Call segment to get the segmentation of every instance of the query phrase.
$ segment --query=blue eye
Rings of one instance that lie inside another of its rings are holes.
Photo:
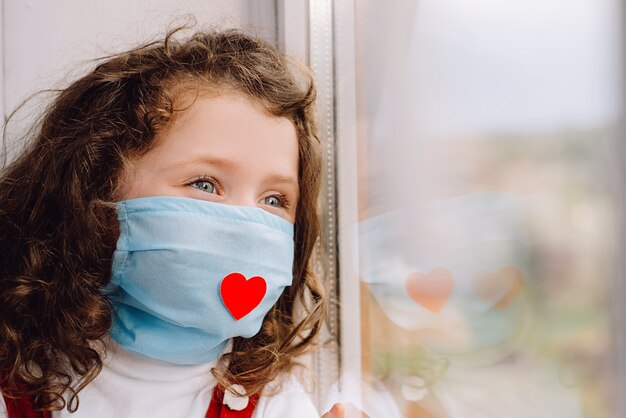
[[[277,196],[269,196],[265,198],[265,202],[271,206],[280,207],[284,204],[283,203]],[[270,200],[271,198],[271,202]]]
[[[290,204],[285,195],[281,194],[279,195],[274,195],[264,198],[265,203],[271,206],[273,206],[279,208],[289,208]]]
[[[189,184],[193,185],[197,185],[196,184],[200,185],[200,187],[195,187],[201,190],[206,191],[210,193],[215,193],[216,189],[215,185],[213,182],[206,180],[199,180],[191,183]]]
[[[199,177],[193,180],[187,184],[202,191],[213,194],[217,194],[217,188],[219,184],[217,180],[211,177],[203,176],[204,177]],[[263,203],[277,208],[285,208],[285,209],[290,207],[290,203],[286,195],[282,194],[278,194],[276,195],[271,195],[263,198]]]

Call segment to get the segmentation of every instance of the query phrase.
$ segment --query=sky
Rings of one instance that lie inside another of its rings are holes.
[[[469,136],[490,133],[549,132],[564,129],[593,128],[614,122],[620,111],[620,47],[620,13],[618,0],[419,0],[408,50],[405,100],[410,102],[414,129],[436,135],[449,136]],[[390,111],[390,103],[402,97],[397,95],[379,101],[379,115]],[[383,84],[398,75],[389,70]]]

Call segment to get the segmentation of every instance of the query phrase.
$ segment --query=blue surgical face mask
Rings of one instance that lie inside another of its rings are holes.
[[[264,317],[276,302],[286,286],[291,285],[294,250],[293,225],[283,218],[256,207],[238,206],[174,196],[155,196],[138,198],[117,202],[117,212],[120,225],[120,234],[113,257],[111,282],[104,291],[115,307],[111,336],[122,348],[145,356],[178,364],[199,364],[214,361],[224,349],[230,338],[239,336],[249,338],[258,333]]]

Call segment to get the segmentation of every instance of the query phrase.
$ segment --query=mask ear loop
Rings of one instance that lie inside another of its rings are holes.
[[[118,202],[117,207],[117,216],[119,227],[119,234],[117,242],[117,247],[114,251],[112,271],[117,271],[120,275],[127,266],[129,259],[129,251],[125,250],[118,250],[117,248],[128,248],[128,237],[130,232],[130,228],[128,222],[128,217],[126,207],[123,202]]]

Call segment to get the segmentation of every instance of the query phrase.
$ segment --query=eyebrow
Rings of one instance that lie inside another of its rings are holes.
[[[177,162],[175,165],[177,167],[186,166],[184,165],[200,163],[226,167],[231,167],[235,164],[232,160],[224,159],[219,158],[205,155],[202,155],[197,158],[193,160],[189,161],[186,160]]]
[[[231,168],[235,165],[234,161],[206,155],[202,155],[190,161],[180,161],[174,164],[174,167],[180,167],[188,165],[201,163],[223,167]],[[298,194],[299,185],[298,180],[294,177],[290,175],[285,175],[276,173],[271,175],[267,178],[267,182],[283,184],[292,188],[294,193]]]
[[[297,193],[298,189],[298,183],[296,179],[292,176],[286,176],[278,174],[275,174],[268,177],[268,182],[283,184],[292,188],[294,193]]]

